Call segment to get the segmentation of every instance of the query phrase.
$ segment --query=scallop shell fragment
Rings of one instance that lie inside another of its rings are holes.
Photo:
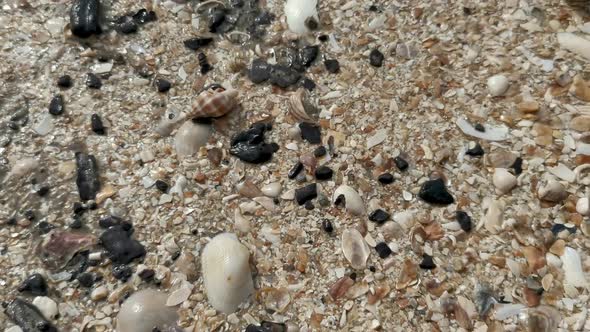
[[[289,106],[289,114],[298,122],[306,122],[313,123],[318,122],[316,118],[318,113],[318,109],[311,103],[307,90],[303,88],[299,88],[297,91],[290,96],[288,104]]]
[[[363,237],[359,231],[355,229],[348,229],[343,232],[342,236],[342,240],[341,247],[344,255],[354,269],[365,269],[367,260],[370,254],[370,250],[369,247],[364,240]]]
[[[214,86],[202,92],[196,98],[192,105],[192,111],[188,114],[188,118],[215,118],[222,117],[236,108],[238,104],[238,100],[237,98],[239,94],[238,90],[232,89],[227,89],[227,90],[220,86]]]

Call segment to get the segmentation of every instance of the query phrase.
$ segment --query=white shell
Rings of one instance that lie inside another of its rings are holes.
[[[336,201],[340,195],[344,195],[345,201],[344,205],[345,205],[346,210],[350,213],[354,215],[361,215],[365,213],[364,203],[361,197],[352,187],[345,185],[340,185],[335,191],[332,198],[332,202]]]
[[[207,142],[211,133],[211,126],[204,124],[198,124],[191,121],[186,121],[178,130],[175,136],[175,147],[176,151],[179,156],[190,156],[198,153],[200,147],[205,145]]]
[[[274,182],[266,185],[261,188],[261,190],[263,194],[269,197],[273,197],[274,198],[279,196],[281,192],[282,188],[280,183],[278,182]]]
[[[541,200],[545,200],[545,201],[557,203],[563,201],[567,197],[567,193],[565,187],[559,182],[554,180],[550,180],[545,186],[541,186],[538,190],[538,196]]]
[[[305,22],[308,18],[312,17],[319,23],[319,19],[317,11],[317,0],[287,0],[285,4],[284,11],[287,21],[288,26],[291,31],[298,34],[305,34],[310,31],[306,25]]]
[[[205,290],[209,303],[217,310],[227,314],[234,312],[238,309],[239,304],[245,301],[254,291],[253,282],[249,264],[249,260],[250,254],[247,248],[239,242],[235,234],[229,233],[223,233],[216,236],[205,246],[201,256],[203,280]]]
[[[461,117],[457,121],[458,126],[464,134],[486,140],[491,141],[501,141],[505,140],[509,138],[509,129],[505,126],[491,126],[486,124],[482,124],[486,131],[482,132],[475,129],[468,121]]]
[[[367,244],[358,230],[354,229],[345,229],[342,234],[342,241],[341,245],[343,253],[346,259],[350,262],[351,266],[355,269],[362,269],[366,267],[366,263],[368,258],[370,254],[370,249]]]
[[[505,194],[509,192],[516,186],[517,182],[517,178],[512,174],[503,168],[496,168],[493,177],[493,183],[497,190],[498,194]]]
[[[567,284],[576,287],[586,287],[588,283],[585,278],[584,273],[582,268],[580,256],[576,250],[570,247],[566,247],[564,253],[561,257],[563,263],[563,267],[565,276],[565,284]]]
[[[144,289],[133,294],[123,303],[117,316],[117,332],[152,332],[154,327],[158,327],[161,331],[170,331],[175,327],[178,316],[175,308],[166,306],[166,302],[168,297],[166,293],[150,289]]]
[[[51,320],[55,318],[58,313],[58,307],[55,301],[48,297],[44,296],[36,296],[32,302],[32,304],[36,306],[46,319]]]
[[[490,94],[490,95],[495,96],[494,97],[503,95],[507,90],[509,85],[509,82],[507,77],[503,75],[496,75],[489,78],[488,77],[487,84],[488,90]]]
[[[583,197],[578,200],[576,204],[576,211],[582,215],[586,216],[590,216],[590,199],[587,197]]]
[[[557,34],[557,40],[559,44],[562,48],[577,54],[589,60],[590,60],[590,40],[578,36],[572,33],[565,32]]]

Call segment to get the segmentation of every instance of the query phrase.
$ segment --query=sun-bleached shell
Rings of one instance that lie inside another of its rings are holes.
[[[235,109],[239,103],[237,98],[239,94],[238,90],[234,89],[225,89],[220,87],[216,88],[208,89],[200,93],[192,104],[192,111],[187,116],[188,119],[197,118],[215,118],[223,116]]]
[[[583,197],[579,199],[576,204],[576,211],[582,215],[586,216],[590,216],[590,199],[587,197]]]
[[[235,234],[229,233],[223,233],[214,237],[205,247],[202,253],[201,260],[204,287],[209,303],[217,310],[227,314],[235,312],[240,304],[246,300],[254,291],[253,282],[249,264],[249,260],[250,254],[247,248],[239,242]]]
[[[564,273],[565,277],[565,283],[575,287],[587,287],[588,283],[585,278],[582,266],[580,257],[577,251],[570,247],[566,247],[564,253],[561,257],[563,264]]]
[[[341,247],[344,255],[354,269],[362,269],[366,267],[366,262],[370,254],[370,250],[359,231],[355,229],[346,229],[342,234],[342,238]]]
[[[212,131],[211,126],[207,124],[201,124],[190,121],[186,121],[178,130],[175,136],[175,150],[179,156],[190,156],[195,154],[200,150],[198,149],[206,144]]]
[[[306,21],[313,20],[318,24],[319,20],[317,9],[317,0],[287,0],[284,7],[284,11],[289,29],[291,31],[298,34],[305,34],[310,32],[309,25]]]
[[[499,194],[505,194],[509,192],[516,186],[517,182],[517,178],[506,169],[504,168],[496,168],[493,177],[493,183],[496,189]]]
[[[161,331],[175,331],[178,316],[176,308],[166,306],[166,302],[168,297],[166,293],[157,291],[152,289],[146,289],[133,293],[122,305],[116,320],[116,332],[152,332],[156,326]]]
[[[350,213],[354,215],[361,215],[365,213],[365,209],[363,201],[360,195],[351,187],[347,185],[342,185],[335,190],[332,198],[332,202],[336,203],[341,195],[345,196],[344,197],[344,205],[346,210]]]

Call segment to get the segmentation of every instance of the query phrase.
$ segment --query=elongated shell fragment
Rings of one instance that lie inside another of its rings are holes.
[[[217,310],[227,314],[235,312],[240,304],[246,300],[254,291],[253,282],[249,264],[249,260],[250,254],[247,248],[239,242],[235,234],[231,233],[223,233],[214,237],[204,248],[201,259],[204,284],[205,290],[209,303]]]
[[[192,105],[192,111],[189,113],[188,118],[217,118],[225,115],[235,109],[239,103],[237,98],[239,94],[238,90],[232,89],[225,89],[219,86],[214,86],[214,87],[207,89],[199,94]]]

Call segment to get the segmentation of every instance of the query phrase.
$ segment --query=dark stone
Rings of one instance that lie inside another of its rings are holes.
[[[409,164],[406,160],[399,156],[394,158],[394,162],[396,166],[400,171],[404,171],[408,169],[409,165]]]
[[[92,89],[100,89],[101,86],[102,88],[102,82],[101,82],[99,77],[92,73],[88,73],[87,75],[86,73],[86,86]]]
[[[461,229],[466,232],[470,232],[472,229],[473,225],[471,217],[470,217],[466,212],[457,210],[455,216],[457,221],[460,225]]]
[[[208,16],[208,27],[210,32],[214,33],[219,32],[223,32],[218,30],[224,22],[226,19],[226,11],[222,8],[218,7],[214,7],[209,13]]]
[[[42,275],[38,273],[36,273],[27,277],[18,287],[18,292],[27,292],[33,295],[38,296],[46,296],[48,293],[48,287],[46,281]]]
[[[46,319],[43,316],[36,306],[20,298],[15,298],[6,305],[5,310],[6,315],[25,332],[57,332],[58,330]]]
[[[440,179],[431,180],[424,182],[422,186],[418,195],[421,199],[428,203],[432,204],[441,205],[448,205],[453,203],[454,199],[452,195],[448,192],[443,180],[439,178]]]
[[[333,170],[330,168],[326,166],[321,166],[315,169],[315,178],[318,180],[328,180],[332,178],[333,174]]]
[[[376,250],[380,258],[384,259],[391,255],[392,254],[392,250],[389,247],[385,242],[380,242],[375,246],[375,250]]]
[[[68,75],[64,75],[60,77],[59,77],[57,81],[57,83],[58,87],[65,88],[69,88],[71,87],[73,83],[71,77]]]
[[[314,205],[311,201],[307,201],[306,203],[305,201],[304,208],[307,210],[312,210],[316,207]]]
[[[291,179],[295,179],[303,169],[304,168],[302,163],[298,161],[289,171],[288,174],[288,178]]]
[[[574,226],[570,228],[562,224],[554,224],[551,228],[551,232],[552,232],[554,236],[558,236],[561,232],[566,231],[570,233],[570,234],[574,234],[576,232],[577,228]]]
[[[199,52],[197,57],[199,62],[200,67],[200,71],[203,76],[214,68],[208,63],[207,57],[203,52]]]
[[[286,88],[297,83],[301,77],[301,74],[296,70],[292,68],[282,65],[278,64],[271,67],[268,79],[269,79],[270,83],[277,86],[282,88]]]
[[[94,34],[99,34],[102,32],[99,21],[100,11],[101,4],[99,0],[74,0],[70,13],[70,28],[73,34],[74,35],[81,38],[87,38]]]
[[[466,155],[477,157],[483,156],[485,152],[479,143],[477,143],[474,148],[470,149],[469,148],[466,152]]]
[[[171,258],[174,262],[181,254],[181,251],[176,251],[172,254]]]
[[[329,39],[328,35],[323,34],[319,36],[318,39],[319,41],[324,42],[328,41]]]
[[[382,224],[389,220],[390,218],[390,214],[385,211],[381,209],[376,209],[376,210],[372,212],[369,216],[369,220],[378,224]]]
[[[169,184],[161,180],[156,180],[155,185],[157,189],[163,193],[167,193],[169,188]]]
[[[263,82],[269,79],[272,66],[262,59],[254,59],[248,71],[248,77],[253,83],[258,84]]]
[[[315,45],[309,45],[311,46],[306,46],[299,50],[299,56],[301,64],[305,67],[310,67],[313,63],[317,57],[319,53],[319,46]]]
[[[317,30],[319,27],[319,22],[312,16],[311,16],[306,19],[305,18],[304,25],[310,30]]]
[[[121,16],[116,19],[114,23],[115,23],[115,29],[120,33],[125,34],[129,34],[134,33],[138,31],[138,24],[134,18],[130,16]]]
[[[133,273],[131,267],[130,267],[126,265],[114,265],[112,269],[112,273],[114,278],[121,281],[125,282],[132,274]]]
[[[80,229],[82,226],[82,221],[80,217],[75,217],[73,221],[69,226],[72,229]]]
[[[91,119],[91,130],[98,135],[104,135],[105,133],[105,128],[101,119],[99,115],[95,113],[96,114],[92,114]]]
[[[476,125],[475,123],[474,129],[480,132],[485,132],[485,127],[481,124],[477,123]]]
[[[463,14],[467,16],[472,14],[472,9],[468,7],[463,7]]]
[[[431,270],[433,269],[437,267],[433,261],[433,257],[427,254],[423,254],[423,258],[421,263],[419,265],[420,268],[427,270]]]
[[[49,192],[50,191],[50,187],[48,186],[42,186],[37,190],[37,194],[41,197],[42,197],[46,196]]]
[[[64,100],[62,96],[60,95],[55,95],[50,102],[49,107],[48,109],[50,114],[55,115],[55,116],[63,114],[65,108],[64,105]]]
[[[131,17],[139,24],[144,24],[150,22],[156,21],[157,19],[156,13],[153,11],[148,11],[145,9],[141,9]]]
[[[95,157],[78,151],[75,155],[77,168],[77,177],[76,182],[78,189],[81,201],[94,200],[98,191],[100,190],[100,184],[97,163]]]
[[[264,142],[264,135],[265,131],[270,130],[270,126],[262,123],[255,123],[247,130],[239,133],[233,137],[231,142],[230,153],[245,162],[258,164],[263,163],[271,159],[273,154],[279,149],[278,145],[274,143],[269,144]]]
[[[262,321],[261,324],[263,331],[268,332],[287,332],[287,328],[286,324],[282,323],[277,323],[266,321]]]
[[[320,146],[316,148],[313,153],[314,155],[314,157],[319,158],[325,156],[327,153],[327,151],[325,147],[324,146]]]
[[[377,6],[375,5],[370,5],[368,9],[369,11],[374,12],[378,12],[379,10]]]
[[[6,225],[12,226],[17,224],[17,219],[14,217],[9,218],[6,222]]]
[[[378,180],[381,184],[390,184],[394,182],[394,176],[390,173],[386,173],[379,175]]]
[[[321,144],[321,130],[319,126],[309,123],[304,122],[299,124],[299,126],[301,133],[301,137],[305,140],[312,144]]]
[[[306,202],[311,200],[317,197],[317,185],[314,183],[308,185],[301,188],[296,189],[295,192],[295,198],[298,204],[303,206]]]
[[[78,275],[77,279],[81,287],[89,288],[92,287],[95,281],[95,277],[93,273],[86,272]]]
[[[74,255],[67,263],[63,270],[71,274],[71,280],[76,279],[79,274],[84,272],[88,268],[89,264],[89,250],[85,250],[75,253]]]
[[[146,252],[142,244],[136,240],[131,238],[128,230],[127,230],[122,226],[112,226],[100,235],[100,240],[102,245],[105,249],[109,258],[115,264],[127,264],[137,258],[143,257]]]
[[[171,87],[171,83],[168,81],[164,79],[158,79],[155,81],[158,92],[164,93],[165,92],[169,91]]]
[[[122,225],[126,224],[124,220],[118,217],[114,216],[108,216],[101,218],[99,221],[99,227],[106,229],[111,227],[114,226]],[[131,226],[129,223],[128,225],[129,229]]]
[[[141,279],[145,281],[150,280],[154,277],[155,273],[156,272],[152,269],[143,269],[138,275]]]
[[[324,218],[321,225],[323,230],[328,233],[332,233],[334,229],[332,224],[329,220],[325,219]]]
[[[384,57],[383,53],[381,53],[378,49],[374,49],[370,52],[369,56],[369,60],[371,65],[375,67],[380,67],[383,65]]]
[[[41,234],[45,234],[49,233],[52,229],[56,228],[55,226],[44,221],[37,223],[37,228]]]
[[[199,37],[194,38],[188,39],[183,42],[185,47],[195,51],[212,43],[213,42],[213,38]]]
[[[302,86],[309,91],[313,91],[314,90],[316,86],[315,81],[314,83],[311,79],[305,78],[304,78],[302,82]]]
[[[324,60],[324,64],[327,71],[331,73],[338,73],[340,70],[340,66],[338,60],[334,59],[326,59],[328,60]]]
[[[516,175],[520,175],[522,172],[522,168],[523,160],[521,157],[517,157],[515,161],[511,167],[512,168],[513,168]]]

